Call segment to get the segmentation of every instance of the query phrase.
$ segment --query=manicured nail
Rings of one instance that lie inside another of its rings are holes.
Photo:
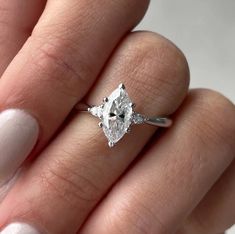
[[[27,157],[30,153],[34,147],[37,141],[39,132],[39,127],[36,119],[26,112],[21,110],[15,109],[10,109],[4,111],[0,113],[0,186],[7,182],[11,178]]]
[[[22,223],[13,223],[11,224],[10,224],[3,229],[0,233],[1,234],[40,234],[35,228],[28,224]]]

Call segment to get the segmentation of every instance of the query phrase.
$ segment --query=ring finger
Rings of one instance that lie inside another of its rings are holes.
[[[139,126],[133,127],[133,131],[120,142],[111,150],[107,145],[107,141],[102,132],[97,126],[98,122],[95,118],[84,113],[79,113],[45,151],[31,167],[26,168],[25,172],[12,190],[8,195],[0,208],[0,221],[2,225],[15,220],[25,220],[43,228],[51,233],[75,233],[80,227],[90,212],[110,187],[124,171],[144,146],[156,129],[155,127],[145,126]],[[137,110],[148,115],[169,114],[175,111],[182,101],[187,92],[189,75],[186,60],[180,51],[172,44],[164,38],[152,33],[141,32],[129,35],[122,43],[114,54],[94,88],[86,100],[92,104],[99,104],[99,101],[121,82],[125,83],[130,96],[137,105]],[[64,221],[58,223],[58,218]]]

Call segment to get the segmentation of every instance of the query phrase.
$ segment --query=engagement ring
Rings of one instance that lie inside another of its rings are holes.
[[[113,147],[126,133],[130,132],[130,129],[133,124],[148,124],[161,127],[168,127],[172,125],[172,120],[166,117],[148,117],[144,115],[134,112],[135,105],[130,99],[125,87],[124,84],[120,84],[117,89],[114,90],[109,97],[104,98],[102,104],[98,106],[94,106],[83,109],[83,111],[87,111],[96,117],[100,119],[99,127],[103,129],[104,133],[108,140],[108,146]]]

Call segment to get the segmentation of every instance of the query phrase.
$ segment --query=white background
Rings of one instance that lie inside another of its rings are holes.
[[[219,91],[231,99],[235,104],[235,0],[179,0],[175,1],[169,0],[152,0],[148,13],[142,22],[138,29],[145,29],[157,32],[165,36],[174,42],[185,54],[189,62],[191,73],[191,87],[205,87]],[[228,232],[228,234],[235,234],[235,227]]]

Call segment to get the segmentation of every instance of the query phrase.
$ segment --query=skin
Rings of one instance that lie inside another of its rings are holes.
[[[0,55],[1,59],[0,68],[0,74],[2,75],[9,64],[14,57],[16,55],[32,32],[33,28],[41,14],[45,5],[45,0],[38,0],[32,1],[28,0],[21,2],[17,0],[8,1],[0,0],[0,22],[1,28],[0,43]]]
[[[235,190],[234,158],[235,154],[235,107],[229,100],[214,91],[200,89],[188,91],[189,81],[189,71],[186,59],[180,50],[164,37],[150,32],[130,32],[133,27],[137,25],[146,12],[148,1],[124,0],[114,1],[102,0],[65,0],[31,1],[24,13],[23,22],[18,22],[15,16],[20,0],[0,1],[5,10],[2,39],[14,35],[11,46],[1,42],[1,56],[0,65],[2,72],[0,87],[0,100],[2,109],[13,107],[26,109],[36,117],[41,127],[40,138],[34,152],[24,164],[21,172],[0,205],[0,228],[15,220],[33,224],[41,230],[53,234],[94,233],[163,234],[173,233],[182,234],[217,234],[222,233],[235,222],[234,204]],[[97,126],[97,119],[84,113],[71,112],[75,105],[83,99],[87,104],[98,104],[121,82],[125,84],[132,99],[137,105],[137,111],[149,115],[173,114],[174,125],[170,129],[159,131],[154,127],[146,126],[135,126],[130,133],[112,149],[107,147],[107,141],[102,132]],[[18,28],[27,27],[33,29],[25,37],[20,30],[9,27],[15,19]]]

